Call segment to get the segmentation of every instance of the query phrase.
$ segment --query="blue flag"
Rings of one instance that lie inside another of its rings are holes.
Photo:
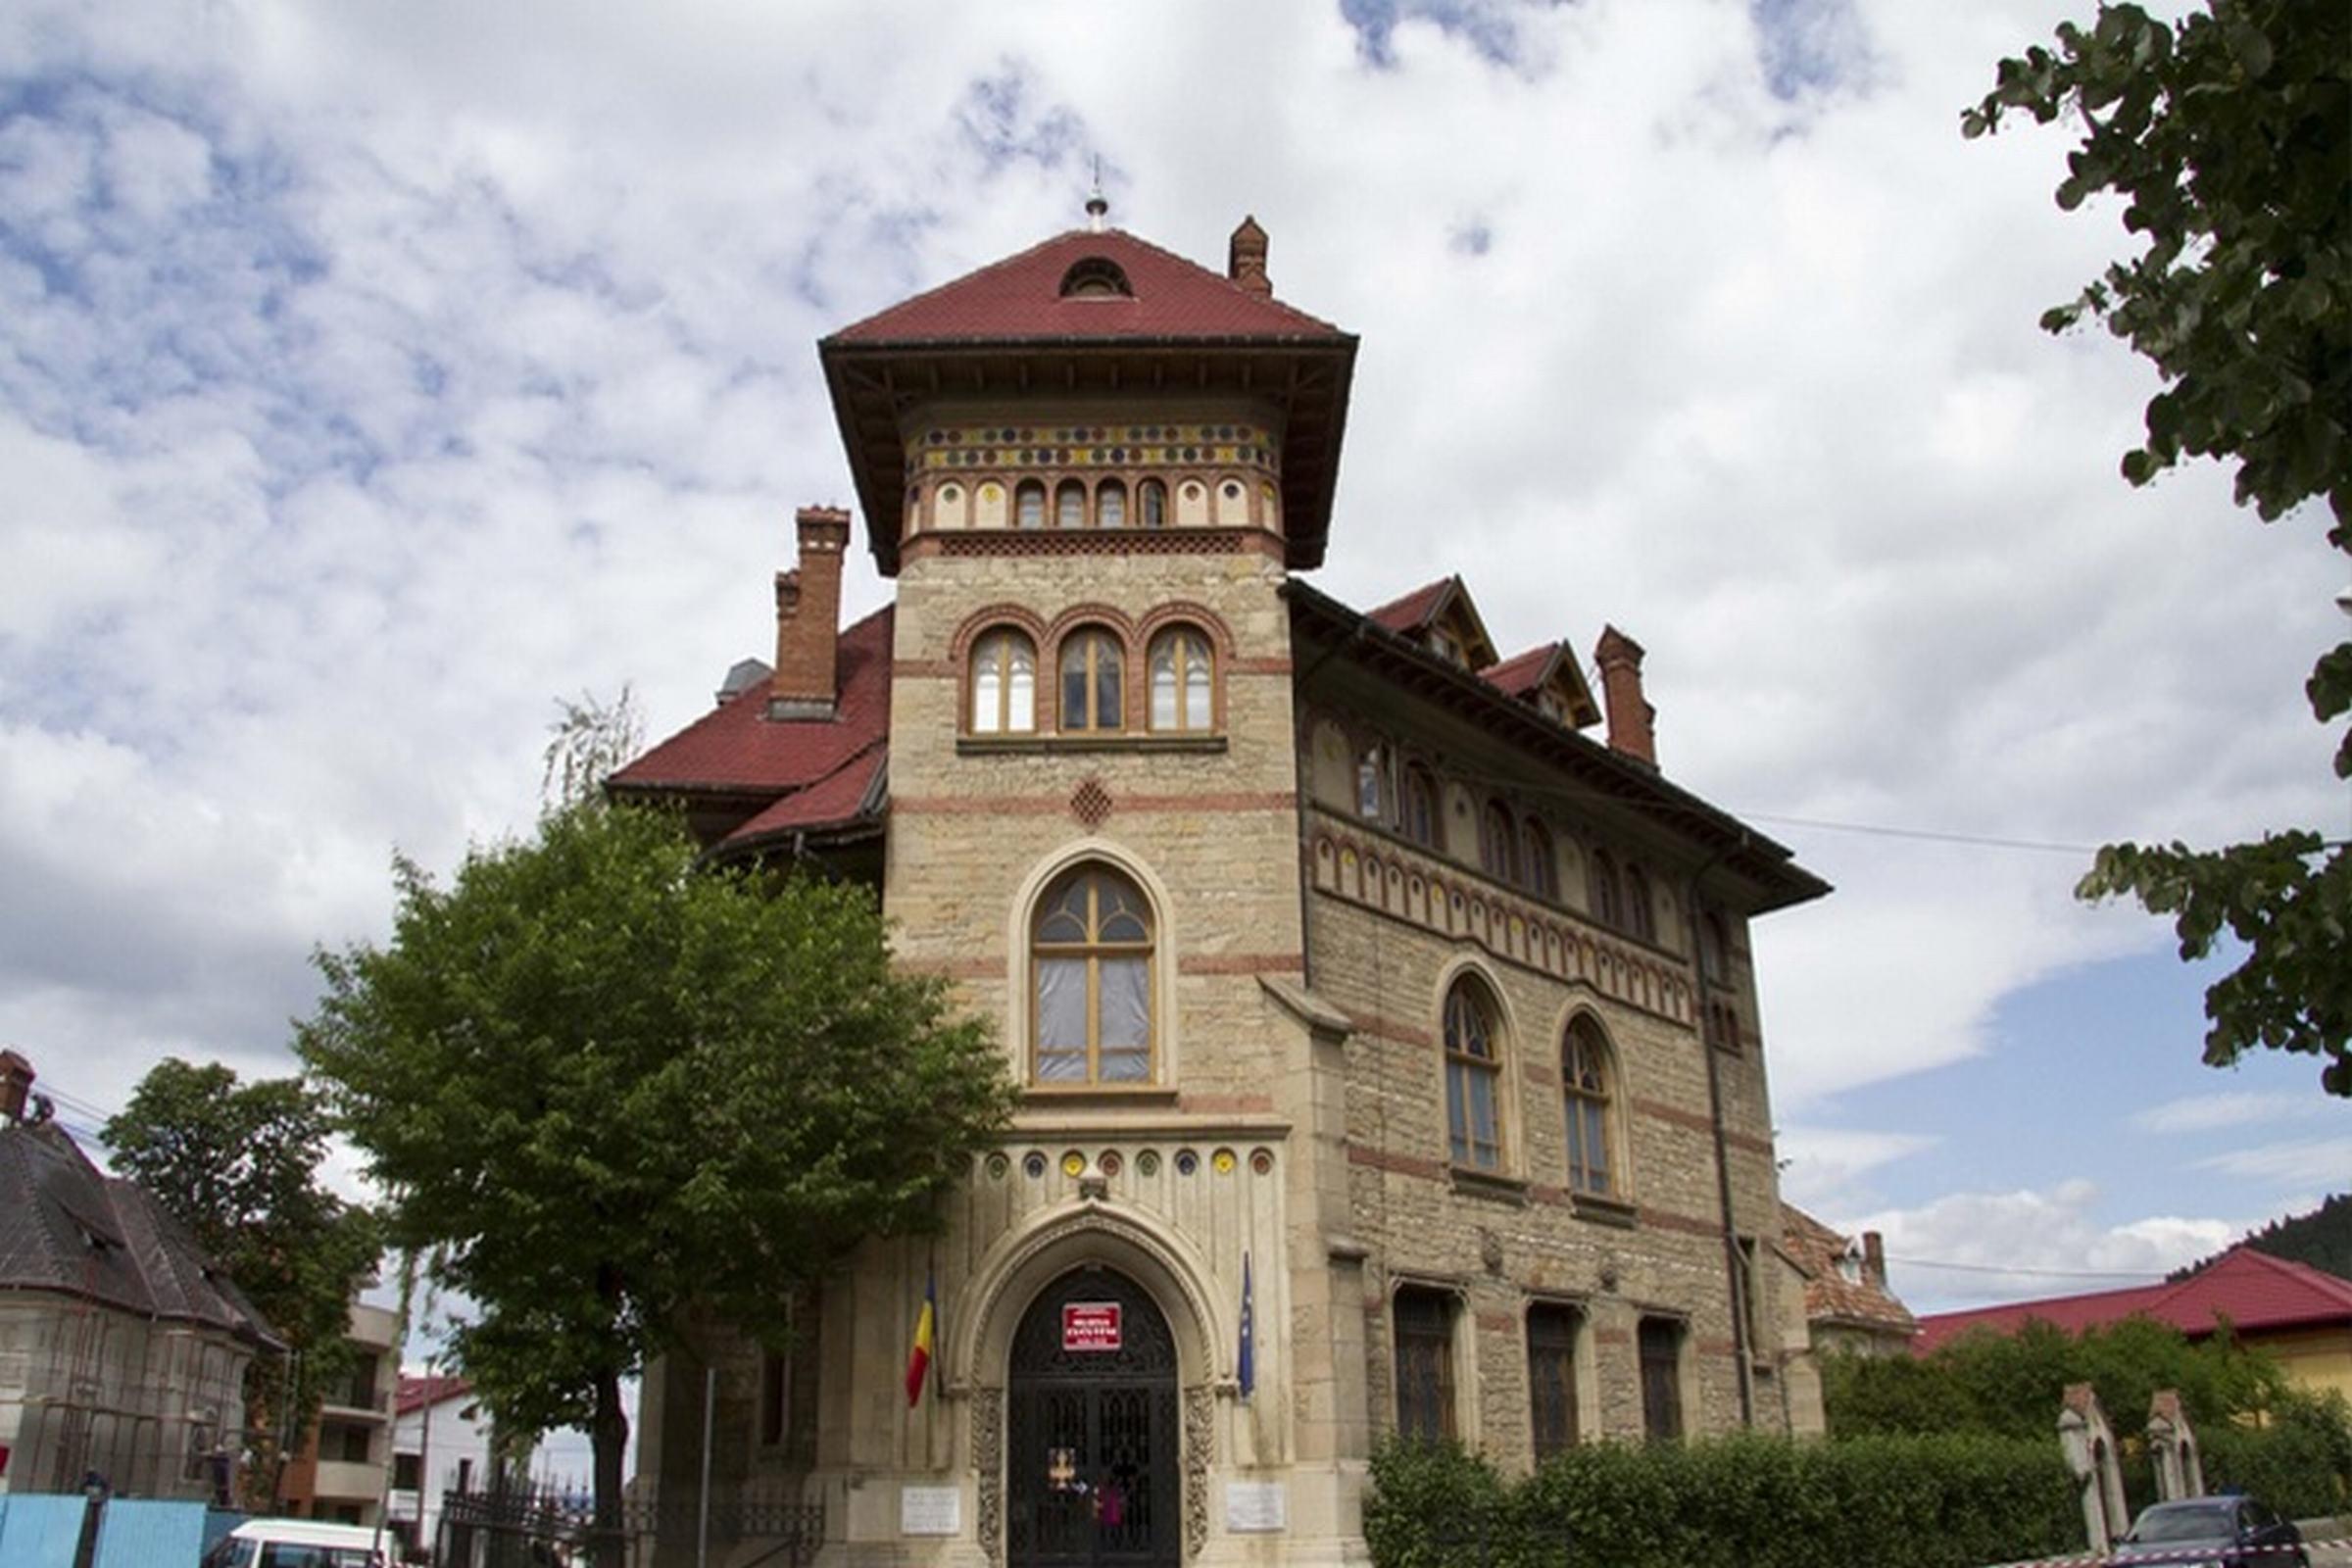
[[[1238,1355],[1238,1381],[1242,1397],[1251,1397],[1254,1385],[1254,1341],[1252,1281],[1250,1254],[1245,1250]]]

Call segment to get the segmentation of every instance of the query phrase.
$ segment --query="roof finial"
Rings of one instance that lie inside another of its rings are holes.
[[[1084,208],[1088,215],[1090,231],[1101,232],[1104,227],[1104,220],[1108,210],[1108,204],[1102,193],[1101,157],[1098,153],[1093,160],[1093,190]]]

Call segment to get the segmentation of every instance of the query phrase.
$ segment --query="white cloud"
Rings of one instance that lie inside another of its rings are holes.
[[[1930,1135],[1787,1125],[1776,1132],[1776,1150],[1783,1162],[1780,1189],[1789,1202],[1808,1209],[1835,1203],[1852,1204],[1856,1200],[1857,1183],[1871,1172],[1936,1146],[1942,1139]]]
[[[2327,1102],[2312,1096],[2281,1092],[2216,1092],[2173,1100],[2138,1112],[2132,1121],[2144,1131],[2161,1134],[2180,1134],[2321,1117],[2330,1113]]]
[[[2194,1162],[2197,1169],[2281,1186],[2295,1185],[2302,1191],[2315,1183],[2331,1190],[2340,1190],[2352,1173],[2352,1139],[2339,1137],[2266,1144],[2201,1158]]]

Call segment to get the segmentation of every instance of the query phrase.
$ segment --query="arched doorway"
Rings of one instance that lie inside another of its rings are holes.
[[[1037,1294],[1011,1339],[1007,1381],[1007,1568],[1176,1568],[1181,1559],[1180,1439],[1177,1351],[1168,1323],[1151,1297],[1130,1278],[1112,1269],[1091,1265],[1064,1273]]]

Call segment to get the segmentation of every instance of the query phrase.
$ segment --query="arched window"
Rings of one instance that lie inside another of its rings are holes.
[[[1501,881],[1515,881],[1520,869],[1512,818],[1507,808],[1499,802],[1490,802],[1482,812],[1480,846],[1481,866],[1489,876]]]
[[[1017,528],[1030,529],[1041,528],[1044,524],[1045,501],[1045,486],[1039,480],[1024,480],[1017,486],[1015,496],[1015,524]]]
[[[973,734],[1024,733],[1035,730],[1035,649],[1029,637],[1015,630],[1002,629],[983,634],[973,645],[970,662],[969,728]]]
[[[1590,1014],[1580,1014],[1568,1027],[1563,1044],[1562,1060],[1569,1185],[1572,1191],[1605,1198],[1617,1194],[1610,1130],[1611,1082],[1609,1074],[1611,1054],[1605,1038]]]
[[[1086,519],[1086,496],[1084,484],[1075,480],[1066,480],[1059,485],[1056,492],[1055,527],[1065,529],[1084,528]]]
[[[1476,982],[1466,978],[1455,981],[1446,999],[1444,1024],[1450,1158],[1454,1164],[1481,1170],[1497,1171],[1501,1163],[1498,1112],[1499,1042],[1494,1006]]]
[[[1122,728],[1123,669],[1120,643],[1105,630],[1082,630],[1065,639],[1060,648],[1059,668],[1061,699],[1059,729],[1063,732],[1116,732]]]
[[[1656,936],[1654,903],[1648,878],[1641,867],[1629,863],[1625,869],[1625,929],[1632,935],[1643,941],[1654,941]]]
[[[1548,829],[1538,819],[1530,816],[1524,824],[1521,844],[1525,869],[1522,883],[1531,891],[1544,900],[1556,902],[1558,897],[1555,845]]]
[[[1105,866],[1089,862],[1063,875],[1047,889],[1032,924],[1033,1012],[1032,1080],[1041,1085],[1138,1084],[1151,1082],[1155,1034],[1152,975],[1153,956],[1152,929],[1148,904],[1132,880]]]
[[[1434,779],[1426,766],[1413,762],[1405,767],[1401,795],[1401,829],[1412,842],[1433,849],[1438,845],[1438,794]]]
[[[1368,820],[1383,822],[1388,821],[1388,809],[1393,786],[1390,779],[1391,763],[1387,748],[1378,742],[1368,742],[1357,753],[1357,807],[1359,815]]]
[[[1157,529],[1167,525],[1167,494],[1165,484],[1157,479],[1145,479],[1138,486],[1139,506],[1143,527]]]
[[[1122,528],[1126,526],[1126,511],[1127,493],[1123,482],[1108,479],[1099,487],[1096,494],[1096,524],[1102,528]]]
[[[1617,862],[1606,849],[1593,849],[1588,860],[1588,893],[1589,912],[1596,922],[1613,929],[1623,925],[1622,899]]]
[[[1155,635],[1149,650],[1150,693],[1150,727],[1155,731],[1187,732],[1207,730],[1212,727],[1213,659],[1207,639],[1195,627],[1177,625]]]

